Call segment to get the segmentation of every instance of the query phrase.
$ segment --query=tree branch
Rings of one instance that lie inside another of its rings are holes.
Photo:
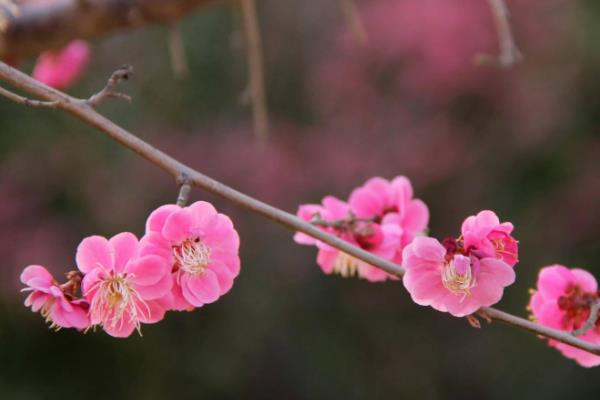
[[[403,268],[325,232],[309,223],[291,214],[260,201],[223,184],[193,169],[147,143],[100,114],[88,104],[43,84],[0,61],[0,78],[14,86],[46,101],[58,102],[57,107],[73,115],[89,125],[98,129],[122,145],[128,148],[176,178],[185,174],[193,185],[224,198],[266,218],[276,222],[294,231],[302,232],[389,273],[401,277],[405,273]],[[491,307],[483,307],[478,311],[492,320],[502,322],[578,348],[600,356],[600,346],[574,337],[570,333],[549,328]]]
[[[6,7],[0,7],[0,60],[9,57],[24,57],[35,54],[47,49],[60,47],[75,39],[89,39],[106,35],[120,30],[136,28],[151,24],[170,24],[187,15],[199,7],[211,4],[216,0],[56,0],[45,2],[25,2],[13,10]]]
[[[243,25],[248,63],[248,88],[252,106],[253,116],[254,132],[261,141],[267,139],[269,126],[264,74],[262,42],[258,24],[255,0],[240,0],[240,5],[242,13]]]
[[[589,330],[593,328],[598,320],[600,309],[600,300],[597,300],[591,304],[590,309],[590,314],[587,321],[583,326],[576,330],[572,331],[572,336],[577,336],[585,334]]]
[[[476,63],[482,65],[487,65],[505,68],[511,67],[522,60],[522,55],[515,44],[509,20],[509,11],[504,0],[488,0],[489,6],[491,10],[496,28],[500,52],[498,56],[486,54],[478,54],[475,59]]]
[[[33,100],[16,94],[4,88],[0,87],[0,95],[5,97],[19,104],[24,105],[29,107],[42,108],[56,108],[59,103],[58,101],[45,101]]]

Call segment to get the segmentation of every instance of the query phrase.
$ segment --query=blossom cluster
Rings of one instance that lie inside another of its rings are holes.
[[[231,220],[207,202],[199,201],[187,207],[169,204],[154,210],[147,219],[144,236],[140,239],[127,231],[108,238],[90,235],[78,245],[75,259],[78,270],[67,273],[67,281],[60,285],[42,265],[31,265],[22,272],[21,279],[29,293],[25,305],[40,313],[53,328],[72,328],[83,330],[100,327],[114,337],[127,337],[136,330],[141,333],[141,325],[159,322],[169,310],[188,311],[214,302],[229,291],[240,271],[239,238]],[[439,240],[428,235],[429,210],[424,202],[414,198],[412,185],[406,177],[399,176],[389,181],[379,177],[371,178],[363,185],[353,190],[346,201],[327,195],[320,204],[305,204],[298,207],[298,217],[355,246],[404,267],[402,282],[415,303],[460,317],[466,317],[501,300],[505,288],[515,282],[515,267],[519,258],[519,244],[513,236],[514,225],[509,222],[502,222],[493,211],[485,210],[464,219],[458,236]],[[588,271],[553,265],[542,269],[528,307],[532,320],[551,328],[573,333],[585,341],[600,345],[600,292],[595,278]],[[400,278],[299,231],[294,237],[296,243],[317,246],[317,263],[326,274],[339,274],[343,277],[358,277],[373,283]],[[600,366],[600,357],[549,338],[549,344],[584,367]]]
[[[190,310],[214,302],[230,290],[240,271],[239,238],[231,220],[225,215],[220,213],[208,202],[200,201],[186,207],[164,205],[153,211],[147,219],[145,235],[139,240],[134,234],[127,232],[120,233],[108,239],[101,236],[91,236],[84,239],[77,248],[75,259],[78,270],[67,273],[68,282],[60,285],[42,265],[32,265],[26,268],[21,275],[21,280],[27,287],[23,290],[31,292],[25,300],[25,305],[42,314],[53,328],[73,328],[85,330],[99,326],[113,337],[127,337],[137,330],[141,335],[141,324],[155,323],[163,319],[168,310]]]
[[[426,235],[429,215],[427,206],[420,200],[414,199],[411,182],[402,176],[389,181],[382,178],[373,178],[352,192],[347,202],[332,196],[325,197],[321,204],[304,204],[299,207],[297,216],[323,230],[376,255],[401,265],[406,270],[401,280],[414,302],[459,317],[471,316],[482,307],[491,306],[501,300],[505,288],[515,282],[516,276],[514,268],[518,261],[519,253],[518,242],[512,235],[514,227],[510,222],[501,222],[493,211],[485,210],[464,220],[458,238],[447,238],[441,241]],[[593,276],[587,271],[555,265],[542,269],[528,308],[532,314],[532,319],[545,326],[579,335],[580,339],[600,345],[600,319],[593,319],[600,308],[600,292]],[[372,282],[397,278],[367,263],[302,233],[296,233],[295,238],[297,243],[316,246],[318,250],[317,263],[326,274],[337,273],[345,277],[357,276]],[[586,367],[600,365],[600,357],[550,338],[549,343],[567,357]]]
[[[402,260],[402,249],[417,236],[425,234],[429,218],[428,208],[423,201],[413,198],[413,189],[409,180],[403,176],[399,176],[390,181],[377,177],[371,179],[351,193],[348,200],[344,201],[332,196],[325,197],[320,204],[308,204],[299,206],[298,217],[315,224],[325,231],[335,235],[348,242],[383,258],[400,264]],[[302,233],[297,233],[294,238],[297,243],[307,245],[315,245],[319,249],[317,262],[326,274],[336,273],[348,278],[356,275],[372,282],[396,279],[396,277],[351,256],[331,246]]]

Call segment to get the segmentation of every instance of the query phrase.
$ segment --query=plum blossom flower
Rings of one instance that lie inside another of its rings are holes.
[[[354,190],[349,197],[349,204],[354,214],[360,218],[371,218],[377,221],[396,224],[401,230],[401,245],[398,250],[398,255],[401,256],[402,249],[413,240],[415,236],[422,235],[427,227],[429,219],[429,210],[422,200],[413,198],[413,189],[409,179],[404,176],[398,176],[391,181],[378,177],[371,178],[362,186]]]
[[[79,269],[84,275],[82,289],[83,296],[90,304],[90,321],[92,325],[101,325],[108,334],[115,337],[127,337],[136,329],[141,335],[141,323],[154,323],[164,319],[165,305],[162,299],[170,291],[172,284],[170,266],[160,257],[153,255],[141,255],[138,239],[132,233],[124,232],[107,239],[100,236],[91,236],[84,239],[77,248],[76,261]]]
[[[349,204],[332,196],[327,196],[323,200],[321,205],[315,204],[300,205],[297,215],[306,221],[317,222],[322,229],[343,239],[348,242],[388,260],[393,260],[397,254],[397,250],[400,245],[402,231],[396,224],[383,222],[377,223],[371,220],[356,219]],[[298,244],[315,245],[318,249],[317,263],[326,274],[337,273],[344,277],[349,277],[357,275],[372,282],[383,281],[389,278],[396,278],[389,274],[324,243],[299,232],[294,235],[294,239]]]
[[[518,262],[518,242],[510,235],[514,228],[511,222],[500,223],[496,214],[488,209],[480,212],[475,216],[468,217],[464,222],[461,229],[465,249],[475,254],[479,257],[495,257],[502,260],[512,267]]]
[[[589,318],[592,303],[597,302],[600,296],[596,279],[588,272],[582,269],[570,269],[560,265],[551,265],[541,269],[538,276],[537,289],[533,291],[528,308],[532,314],[532,319],[545,326],[565,331],[573,331],[581,328]],[[566,357],[574,360],[582,366],[591,367],[600,365],[600,357],[549,338],[548,344],[558,350]],[[600,345],[600,320],[593,327],[578,337],[583,340]]]
[[[57,51],[45,51],[39,57],[33,71],[32,76],[39,81],[57,89],[64,89],[75,83],[82,75],[88,67],[91,56],[91,52],[89,44],[82,40],[76,40],[71,42],[61,49]]]
[[[406,270],[403,280],[404,285],[410,294],[413,301],[420,305],[430,306],[439,311],[449,313],[454,316],[459,317],[470,315],[482,307],[497,303],[502,297],[504,288],[514,282],[515,276],[513,268],[503,261],[495,257],[480,257],[465,250],[460,243],[453,240],[445,241],[443,246],[436,238],[426,237],[417,237],[403,250],[403,265]]]
[[[198,201],[186,207],[180,207],[176,205],[164,205],[152,212],[146,223],[146,234],[142,240],[142,254],[155,254],[166,260],[173,275],[174,284],[171,293],[172,308],[176,310],[189,310],[215,301],[230,290],[240,271],[239,246],[239,237],[229,217],[216,211],[210,203],[203,201]]]
[[[24,269],[19,280],[24,284],[28,286],[21,291],[31,291],[25,301],[25,306],[31,306],[33,312],[40,312],[49,324],[51,328],[74,328],[81,330],[88,328],[90,324],[88,316],[88,304],[84,300],[74,298],[74,292],[76,289],[70,283],[60,286],[44,266],[37,265],[31,265]]]

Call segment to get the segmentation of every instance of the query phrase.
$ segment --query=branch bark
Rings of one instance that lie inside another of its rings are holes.
[[[405,271],[402,267],[352,245],[335,236],[326,233],[309,223],[291,214],[249,196],[223,184],[193,169],[147,143],[100,114],[87,103],[45,85],[0,61],[0,78],[14,86],[43,100],[58,103],[56,107],[69,113],[91,126],[98,129],[117,142],[133,151],[177,179],[185,175],[191,184],[228,200],[294,231],[299,231],[326,243],[348,254],[396,276],[402,277]],[[491,307],[484,307],[477,311],[494,321],[498,321],[575,347],[600,356],[600,346],[574,337],[570,332],[561,331],[543,326]]]
[[[35,54],[47,49],[60,47],[77,38],[89,39],[106,35],[122,30],[136,28],[151,24],[170,24],[182,18],[198,8],[215,2],[215,0],[55,0],[42,2],[24,3],[15,9],[0,6],[0,40],[0,59],[11,57],[24,57]]]

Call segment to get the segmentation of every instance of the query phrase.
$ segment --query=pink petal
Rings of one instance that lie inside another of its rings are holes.
[[[38,282],[47,282],[47,286],[51,285],[53,281],[53,277],[47,270],[45,267],[38,265],[30,265],[24,269],[20,276],[20,279],[23,284],[28,285],[28,281],[34,278],[38,278]]]
[[[340,252],[340,251],[335,249],[331,250],[325,249],[320,249],[317,255],[317,264],[320,266],[324,273],[329,274],[333,273],[333,267],[336,260]]]
[[[425,260],[431,261],[435,261],[442,260],[446,254],[446,249],[436,239],[429,237],[416,237],[410,245],[413,250],[415,255]]]
[[[78,246],[76,256],[76,262],[80,272],[87,273],[95,268],[100,267],[110,270],[113,270],[113,260],[111,248],[109,242],[106,238],[99,236],[91,236],[84,239]]]
[[[189,206],[188,208],[194,218],[194,223],[193,225],[195,229],[203,230],[207,225],[211,225],[214,218],[218,213],[212,204],[208,202],[204,201],[197,201]]]
[[[173,278],[171,273],[165,273],[159,281],[150,285],[145,286],[141,285],[136,285],[135,289],[141,297],[145,300],[154,300],[162,298],[170,292],[173,285]]]
[[[414,200],[409,203],[404,214],[403,219],[403,228],[409,232],[413,233],[418,233],[424,231],[427,227],[429,219],[429,212],[428,208],[423,201],[419,200]]]
[[[537,284],[538,290],[546,298],[552,298],[556,299],[565,293],[566,287],[571,283],[573,283],[573,276],[570,271],[566,267],[559,265],[552,265],[541,269],[538,276],[538,280]]]
[[[193,236],[193,232],[195,220],[193,215],[189,209],[185,208],[174,212],[166,219],[165,224],[162,230],[162,235],[173,244],[179,244],[184,240]]]
[[[109,241],[113,251],[114,269],[115,273],[120,273],[124,271],[125,267],[130,260],[135,257],[138,251],[138,240],[136,236],[129,232],[123,232],[112,237]]]
[[[140,257],[130,261],[125,270],[126,273],[133,276],[132,280],[136,286],[150,286],[159,282],[163,277],[171,272],[171,267],[164,258],[153,255],[147,255],[149,256]]]
[[[188,301],[196,307],[216,301],[219,297],[220,291],[218,280],[214,272],[209,269],[206,269],[203,274],[196,276],[185,274],[181,277],[181,283],[183,295],[186,299]]]
[[[136,329],[135,320],[132,320],[130,312],[125,312],[122,317],[121,320],[114,324],[114,327],[111,321],[102,325],[105,332],[114,337],[121,338],[129,337],[134,331]]]
[[[156,323],[164,319],[165,314],[166,310],[159,301],[153,300],[155,301],[146,301],[145,304],[139,307],[140,311],[138,313],[140,321],[144,323],[151,324]]]
[[[172,204],[168,204],[159,207],[151,213],[146,222],[146,232],[161,232],[165,224],[167,218],[173,213],[181,209],[179,206]]]
[[[382,215],[385,207],[384,199],[380,194],[368,188],[362,187],[354,190],[351,194],[349,200],[350,207],[358,217],[365,218]]]
[[[576,269],[571,269],[571,273],[575,278],[579,286],[586,292],[591,293],[595,293],[598,291],[598,287],[597,282],[594,276],[586,270],[580,269],[574,268]]]

